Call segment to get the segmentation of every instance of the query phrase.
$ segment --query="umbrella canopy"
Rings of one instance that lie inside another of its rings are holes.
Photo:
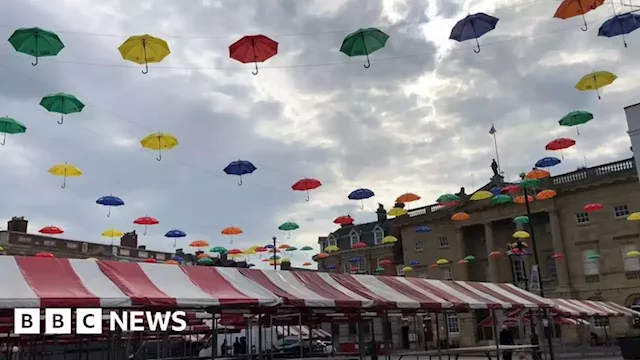
[[[116,196],[110,195],[106,196],[104,196],[97,199],[96,203],[100,205],[106,206],[109,208],[108,212],[107,217],[110,217],[111,211],[111,207],[122,206],[126,203],[120,198]]]
[[[525,224],[529,223],[529,219],[528,216],[522,215],[523,216],[518,216],[514,218],[514,223],[519,224]]]
[[[362,242],[358,242],[352,245],[353,250],[354,249],[363,249],[367,247],[368,245],[366,243]]]
[[[416,232],[419,233],[427,233],[433,231],[427,226],[420,226],[416,228]]]
[[[468,261],[472,261],[476,259],[475,256],[471,255],[468,255],[464,257],[464,260]]]
[[[140,217],[134,220],[133,223],[139,225],[143,225],[144,227],[144,231],[143,235],[147,235],[147,226],[151,225],[155,225],[160,224],[158,220],[152,217],[146,216],[142,217]]]
[[[319,188],[322,185],[320,181],[316,179],[310,178],[303,178],[292,185],[292,189],[295,191],[302,191],[306,192],[306,196],[305,201],[309,202],[310,198],[309,195],[309,191],[312,190]]]
[[[238,255],[243,254],[243,251],[239,249],[233,248],[235,249],[232,249],[228,250],[227,254],[232,255]]]
[[[489,199],[493,197],[493,194],[489,191],[483,190],[482,190],[475,192],[470,198],[470,200],[475,201],[479,201]]]
[[[633,13],[622,14],[616,15],[602,24],[598,32],[598,36],[611,37],[622,35],[624,46],[628,47],[625,36],[626,35],[634,31],[640,27],[640,15]]]
[[[307,261],[308,262],[304,262],[302,265],[306,267],[311,266],[312,266],[312,263]]]
[[[120,230],[113,228],[105,230],[101,234],[101,236],[105,237],[114,238],[119,238],[123,236],[124,234]]]
[[[462,221],[470,219],[470,215],[464,212],[459,212],[457,213],[456,213],[451,216],[451,220],[456,221]]]
[[[148,73],[148,63],[159,63],[171,53],[168,44],[165,40],[146,34],[142,35],[135,35],[128,38],[118,49],[123,59],[142,65],[145,65],[145,69],[141,71],[144,75]]]
[[[604,207],[602,204],[598,203],[592,203],[584,206],[583,210],[586,212],[593,212],[598,211],[603,209]]]
[[[293,222],[285,222],[278,227],[279,230],[288,232],[287,233],[287,238],[290,238],[290,234],[292,230],[293,231],[297,229],[299,229],[299,225],[297,223]]]
[[[234,226],[230,226],[232,227],[227,227],[222,230],[221,233],[221,234],[225,235],[229,235],[233,236],[234,235],[238,235],[243,234],[243,230],[241,228]]]
[[[517,204],[525,204],[526,202],[530,202],[528,203],[535,201],[535,199],[533,196],[529,195],[525,198],[524,196],[518,196],[514,198],[513,202]]]
[[[409,272],[413,271],[413,268],[409,266],[406,266],[402,268],[402,271],[405,272]]]
[[[64,115],[68,114],[81,112],[85,106],[81,101],[74,96],[70,94],[62,93],[57,93],[55,94],[47,95],[40,100],[40,105],[46,109],[50,112],[58,113],[61,114],[61,118],[56,122],[59,124],[63,124],[64,120]]]
[[[457,22],[452,29],[449,39],[455,40],[460,42],[472,39],[475,39],[477,47],[474,52],[479,53],[480,49],[479,38],[492,30],[494,30],[499,20],[498,18],[483,13],[469,14],[463,19]]]
[[[154,150],[158,151],[158,157],[155,159],[160,162],[162,158],[162,150],[169,150],[173,148],[179,144],[178,139],[174,136],[167,133],[158,132],[150,134],[144,138],[140,142],[142,147],[147,149]]]
[[[346,216],[340,216],[335,219],[334,219],[333,223],[341,225],[350,225],[354,223],[354,219],[349,215],[344,215]]]
[[[406,193],[401,195],[396,199],[396,203],[407,203],[419,200],[422,198],[418,195],[413,193]]]
[[[57,164],[51,167],[48,171],[51,175],[63,177],[63,182],[60,188],[66,188],[66,179],[69,177],[78,177],[83,174],[81,170],[77,167],[75,165],[69,164],[65,162],[64,164]]]
[[[275,41],[264,35],[260,34],[261,35],[246,35],[229,46],[229,57],[242,63],[255,63],[255,72],[251,72],[255,75],[259,73],[258,64],[260,62],[264,62],[274,56],[278,53],[278,43]]]
[[[167,238],[169,238],[173,239],[173,245],[175,248],[178,237],[179,238],[183,238],[187,236],[187,234],[183,231],[177,229],[173,229],[169,231],[163,235]],[[201,245],[204,246],[208,246],[208,244],[206,245]],[[200,247],[202,246],[197,246]]]
[[[369,55],[376,51],[381,49],[385,46],[389,36],[377,28],[368,28],[364,29],[360,29],[346,36],[341,46],[340,51],[350,57],[359,56],[366,56],[367,63],[363,66],[368,69],[371,65]]]
[[[379,261],[379,265],[385,266],[393,264],[392,263],[392,261],[387,259],[386,259]]]
[[[151,257],[148,258],[143,261],[146,263],[157,263],[157,260],[155,258]]]
[[[535,163],[535,167],[537,168],[541,168],[552,167],[557,165],[561,163],[561,160],[555,157],[545,157],[540,159]]]
[[[592,113],[585,111],[572,111],[562,117],[559,121],[559,126],[567,126],[569,127],[576,126],[577,134],[580,135],[578,126],[586,123],[594,118]],[[560,159],[556,159],[558,162],[550,166],[556,165],[560,163]],[[541,167],[546,167],[545,165]]]
[[[329,257],[330,256],[326,253],[323,252],[319,253],[314,257],[317,259],[325,259]]]
[[[212,248],[208,251],[215,253],[221,254],[225,254],[229,251],[225,248],[220,246],[216,246]]]
[[[552,258],[555,259],[563,259],[565,258],[565,254],[561,253],[556,253],[552,255]]]
[[[27,129],[25,125],[14,119],[9,117],[0,117],[0,132],[3,133],[3,138],[0,145],[4,146],[6,142],[6,134],[14,134],[25,133]]]
[[[627,220],[632,221],[640,221],[640,212],[633,212],[635,213],[631,213],[627,218]]]
[[[590,11],[595,9],[604,3],[604,0],[564,0],[559,6],[554,14],[554,18],[567,19],[578,16],[582,17],[584,25],[582,28],[583,32],[588,30],[588,26],[584,15]]]
[[[563,158],[562,150],[566,149],[575,145],[576,144],[575,140],[568,138],[559,138],[551,141],[547,144],[546,144],[545,148],[546,150],[557,151],[561,151],[561,157]]]
[[[384,236],[382,243],[385,244],[390,244],[398,242],[398,239],[396,237],[392,236],[386,236],[385,238]]]
[[[235,175],[239,176],[238,186],[241,186],[243,184],[242,179],[242,175],[250,174],[254,172],[257,168],[250,162],[245,160],[238,160],[230,163],[222,170],[229,175]]]
[[[443,194],[435,201],[440,204],[445,203],[455,202],[460,200],[459,196],[452,194]]]
[[[23,53],[35,57],[35,61],[32,65],[37,66],[40,57],[56,56],[65,46],[64,45],[57,34],[37,27],[31,28],[20,28],[14,31],[14,32],[8,40],[17,52]]]
[[[376,195],[374,193],[372,190],[364,188],[360,188],[353,191],[348,195],[348,199],[353,200],[360,200],[361,204],[360,209],[364,209],[363,201],[364,199],[368,199]]]
[[[512,194],[516,193],[520,191],[520,186],[515,184],[509,184],[511,185],[507,185],[501,189],[502,192],[508,194]]]
[[[395,208],[395,207],[391,209],[386,213],[390,216],[396,217],[405,215],[409,212],[407,210],[400,208]]]
[[[533,179],[537,180],[546,178],[550,177],[550,172],[545,170],[539,169],[533,169],[526,174],[525,178],[528,179]]]
[[[39,252],[34,255],[36,257],[42,257],[53,258],[55,257],[52,253],[48,252]]]
[[[299,250],[304,251],[311,251],[314,249],[310,246],[304,246]]]
[[[329,245],[323,250],[328,253],[334,252],[337,252],[341,250],[335,245]]]
[[[591,260],[596,260],[601,258],[601,255],[599,254],[592,254],[586,257],[588,258],[586,259]]]
[[[192,241],[189,245],[191,247],[198,247],[196,248],[204,247],[208,247],[209,245],[210,244],[206,241],[202,240],[194,240],[196,241]]]
[[[491,203],[494,204],[503,204],[510,203],[513,201],[512,200],[511,196],[503,194],[500,194],[495,196],[491,199]]]
[[[383,267],[377,267],[375,270],[376,273],[381,273],[385,271],[385,268]]]
[[[583,76],[574,87],[580,91],[591,91],[595,90],[597,93],[598,99],[601,99],[599,89],[609,85],[613,83],[617,79],[616,75],[610,72],[606,71],[596,71]]]
[[[436,262],[437,265],[446,265],[450,263],[449,260],[442,258],[440,260],[439,258]]]
[[[558,193],[554,190],[541,190],[536,196],[537,200],[547,200],[552,198],[556,196],[557,194]]]
[[[515,231],[512,236],[517,239],[523,239],[530,238],[530,234],[528,232],[524,231]]]
[[[179,265],[180,263],[178,261],[170,259],[171,260],[166,260],[165,259],[164,264],[175,265]]]
[[[48,226],[41,228],[39,231],[40,233],[50,235],[59,235],[64,233],[64,232],[61,228],[54,226]]]
[[[214,263],[213,259],[212,259],[208,257],[204,257],[197,260],[197,265],[204,266],[212,266]]]

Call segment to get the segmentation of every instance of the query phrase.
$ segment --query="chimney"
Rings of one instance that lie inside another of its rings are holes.
[[[379,202],[379,206],[376,212],[377,216],[378,222],[385,222],[387,219],[387,213],[385,209],[384,208],[383,204],[380,204]]]
[[[133,231],[125,233],[121,238],[120,242],[120,246],[124,247],[133,248],[138,248],[138,241],[137,243],[138,238],[135,230],[133,230]]]
[[[138,248],[140,250],[146,250],[146,245],[139,245]]]
[[[23,233],[27,233],[28,225],[28,220],[25,219],[24,216],[16,217],[14,216],[7,224],[7,230],[10,231]]]
[[[291,262],[287,261],[283,261],[282,263],[281,261],[280,268],[282,270],[291,270]]]

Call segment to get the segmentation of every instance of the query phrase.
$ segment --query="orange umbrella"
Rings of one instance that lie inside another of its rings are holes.
[[[457,213],[456,213],[451,216],[451,220],[456,221],[462,221],[470,219],[470,215],[464,212],[459,212]]]
[[[524,196],[518,196],[514,199],[514,203],[521,204],[525,204],[525,200]],[[528,198],[528,202],[532,202],[536,199],[533,196],[529,195],[528,194],[527,200]]]
[[[316,259],[325,259],[329,257],[330,256],[326,253],[322,252],[323,253],[320,253],[316,255]]]
[[[396,199],[396,203],[407,203],[419,200],[422,198],[418,195],[413,193],[406,193],[401,195]]]
[[[557,194],[557,192],[553,190],[541,190],[536,196],[537,199],[540,200],[545,200],[550,199],[556,196]]]
[[[550,177],[550,172],[545,170],[539,169],[533,169],[533,170],[527,173],[526,175],[526,179],[535,179],[537,180],[545,178]]]
[[[233,244],[233,236],[243,234],[243,232],[241,228],[234,226],[230,226],[232,227],[227,227],[222,230],[221,233],[221,234],[229,236],[231,236],[230,244]]]
[[[290,245],[284,244],[281,245],[277,248],[280,249],[286,249],[290,248]]]
[[[272,261],[268,258],[265,258],[260,261],[264,262],[268,262]]]
[[[151,257],[146,259],[143,261],[146,263],[155,263],[157,262],[155,258]]]
[[[491,251],[493,252],[489,253],[489,256],[492,257],[497,257],[501,255],[501,252],[499,251]]]
[[[209,243],[203,240],[194,240],[196,241],[192,241],[189,245],[191,247],[208,247],[209,245]]]
[[[243,251],[239,249],[232,249],[228,251],[227,254],[232,255],[238,255],[243,254]]]
[[[179,265],[179,262],[175,260],[168,260],[164,261],[164,264]]]
[[[206,253],[201,253],[197,255],[196,258],[199,259],[203,258],[207,258],[210,256]]]
[[[39,252],[35,254],[35,257],[44,257],[53,258],[55,257],[52,253],[48,252]]]
[[[605,0],[564,0],[559,6],[554,14],[554,18],[567,19],[578,16],[582,17],[584,25],[581,29],[586,32],[588,29],[587,23],[584,15],[590,11],[595,9],[603,4]]]

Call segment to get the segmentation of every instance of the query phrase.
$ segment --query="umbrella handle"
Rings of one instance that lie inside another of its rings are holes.
[[[242,186],[243,184],[242,176],[240,174],[240,179],[238,183],[238,186]]]
[[[107,217],[110,218],[111,212],[111,206],[108,206],[108,210]]]
[[[475,54],[480,53],[481,50],[480,45],[478,39],[479,38],[475,38],[477,46],[477,48],[472,50],[474,51]]]
[[[364,204],[362,199],[361,202],[360,209],[363,210],[364,210]]]
[[[306,190],[306,194],[305,201],[308,202],[310,201],[309,190]]]
[[[63,184],[62,182],[61,188],[64,189],[66,188],[66,174],[63,179]]]
[[[146,224],[144,227],[144,230],[143,235],[147,236],[146,235],[147,233],[147,228],[148,228]]]
[[[4,146],[6,142],[6,133],[3,133],[3,138],[1,142],[0,143],[1,146]]]
[[[291,236],[289,235],[291,235],[290,232],[287,232],[287,239],[290,239]]]
[[[61,114],[61,118],[56,122],[59,124],[63,124],[64,120],[64,114]]]
[[[142,74],[147,74],[149,70],[148,67],[147,57],[146,50],[146,42],[144,39],[142,42],[144,61],[145,59],[145,70],[141,70]]]
[[[147,74],[149,70],[148,67],[148,65],[145,61],[145,70],[142,70],[141,73],[143,74]]]
[[[31,62],[32,66],[37,66],[39,61],[38,52],[38,34],[37,31],[34,37],[35,39],[35,62]]]
[[[39,60],[37,55],[36,54],[35,60],[36,61],[31,63],[33,67],[34,66],[37,66],[39,61],[37,60]]]
[[[157,161],[161,161],[162,159],[162,153],[160,148],[158,151],[158,156],[156,158]]]
[[[254,61],[255,65],[255,71],[252,71],[253,76],[254,75],[257,75],[259,72],[258,66],[256,61],[255,63]]]

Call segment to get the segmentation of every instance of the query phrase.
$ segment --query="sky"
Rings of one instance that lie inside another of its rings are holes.
[[[108,228],[140,232],[139,243],[158,250],[171,251],[174,243],[162,235],[174,227],[188,233],[176,246],[187,249],[190,241],[203,239],[216,246],[244,248],[268,243],[273,236],[292,246],[317,246],[317,237],[335,231],[334,218],[348,213],[359,222],[372,221],[379,202],[389,209],[398,195],[410,191],[423,197],[410,208],[433,204],[440,194],[481,187],[492,175],[490,164],[495,155],[494,140],[487,132],[495,124],[501,167],[508,180],[531,168],[539,157],[561,155],[545,151],[544,144],[558,137],[573,137],[578,145],[564,152],[564,162],[550,171],[555,174],[572,171],[586,162],[595,165],[632,157],[623,108],[638,102],[640,32],[628,35],[626,49],[621,38],[597,37],[598,27],[616,12],[627,11],[631,0],[607,3],[587,15],[588,31],[581,31],[582,19],[552,19],[559,0],[495,0],[473,1],[441,0],[140,0],[7,0],[0,2],[0,31],[7,40],[16,28],[37,26],[57,33],[66,46],[57,57],[43,58],[35,68],[28,56],[15,52],[9,43],[0,44],[0,113],[21,121],[29,128],[25,134],[9,136],[0,153],[1,185],[4,190],[0,219],[26,216],[32,233],[49,224],[64,228],[66,238],[109,244],[100,234]],[[143,76],[140,66],[122,59],[117,48],[128,36],[145,33],[166,39],[173,53]],[[229,59],[228,46],[246,34],[264,34],[279,42],[279,54],[263,64],[257,77],[251,74],[254,66]],[[371,55],[371,68],[365,69],[361,58],[349,58],[338,51],[343,38],[352,31],[374,26],[391,36],[385,48]],[[500,19],[495,30],[480,38],[481,53],[474,53],[474,41],[459,43],[448,39],[452,26],[466,15],[483,11]],[[63,125],[55,123],[60,117],[39,106],[41,97],[58,91],[73,94],[87,105],[81,113],[67,116]],[[601,101],[594,92],[579,92],[573,87],[582,76],[594,70],[612,71],[619,78],[602,92]],[[156,154],[139,146],[142,138],[155,131],[172,133],[181,143],[156,162]],[[251,161],[258,169],[244,178],[243,187],[221,170],[230,162],[239,159]],[[593,112],[595,119],[581,129],[558,127],[558,120],[573,109]],[[82,177],[70,179],[62,190],[61,179],[46,172],[52,165],[69,161],[83,171]],[[306,203],[304,193],[294,192],[290,186],[303,177],[313,177],[323,182]],[[112,210],[112,216],[94,200],[109,193],[124,199],[125,205]],[[346,199],[351,190],[362,187],[372,189],[377,195],[361,204]],[[161,221],[144,236],[132,220],[145,214]],[[221,235],[222,228],[238,225],[245,233],[232,239]],[[301,226],[288,236],[277,227],[288,220]],[[294,266],[310,259],[311,253],[293,255]]]

